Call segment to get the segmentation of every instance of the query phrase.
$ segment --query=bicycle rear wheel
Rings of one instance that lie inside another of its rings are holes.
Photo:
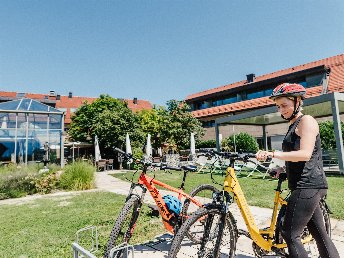
[[[133,195],[125,204],[114,224],[108,241],[104,255],[104,258],[109,258],[110,256],[111,249],[122,244],[128,244],[132,235],[135,225],[139,215],[139,211],[140,203],[139,197]],[[116,252],[113,257],[117,258],[126,257],[126,253],[123,249]]]
[[[216,258],[220,256],[233,258],[235,256],[235,252],[237,236],[237,229],[236,231],[235,223],[230,215],[222,213],[218,208],[200,208],[185,221],[175,237],[174,237],[168,257],[173,258],[199,257],[200,258]],[[192,231],[194,235],[198,240],[197,242],[191,242],[188,237],[188,231]]]
[[[190,192],[190,196],[193,197],[202,204],[205,204],[213,202],[212,201],[213,194],[220,191],[217,188],[212,185],[208,184],[204,184],[197,187]],[[182,222],[184,222],[194,213],[200,208],[199,206],[187,199],[184,203],[182,210]],[[197,237],[194,237],[192,231],[188,232],[188,234],[189,239],[197,244]]]

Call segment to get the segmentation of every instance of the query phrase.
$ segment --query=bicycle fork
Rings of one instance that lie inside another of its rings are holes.
[[[128,230],[125,234],[125,240],[126,244],[133,234],[134,230],[135,229],[137,220],[140,214],[141,208],[143,204],[144,197],[146,193],[147,189],[140,184],[132,184],[128,195],[126,199],[127,202],[133,195],[139,197],[139,201],[138,204],[133,213],[132,216]],[[133,191],[137,186],[141,188],[142,190],[142,192],[141,197],[139,194],[133,193]]]
[[[205,257],[210,258],[215,258],[219,257],[221,249],[221,244],[226,224],[226,219],[227,209],[230,203],[232,203],[232,199],[228,192],[219,192],[213,199],[213,203],[205,208],[215,208],[219,210],[220,214],[219,221],[215,221],[215,227],[212,233],[211,231],[214,221],[214,216],[216,215],[211,214],[206,218],[205,229],[203,235],[201,244],[200,249],[198,253],[198,257],[201,258]],[[205,253],[206,242],[207,243],[209,239],[216,238],[216,242],[215,243],[213,255],[211,256]],[[223,201],[224,198],[226,198],[226,202]]]

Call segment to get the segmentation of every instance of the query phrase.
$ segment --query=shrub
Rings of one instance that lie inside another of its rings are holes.
[[[37,175],[33,174],[29,174],[26,172],[18,171],[17,171],[10,173],[11,172],[4,173],[1,175],[0,180],[0,199],[15,198],[25,196],[28,194],[32,194],[36,193],[35,183],[36,177]]]
[[[54,190],[57,189],[58,183],[59,181],[57,177],[56,172],[49,172],[49,173],[41,175],[40,177],[36,178],[35,183],[35,187],[37,192],[42,194],[46,194],[50,193]]]
[[[200,149],[201,148],[216,148],[216,140],[203,140],[205,141],[200,141],[196,143],[196,148]]]
[[[72,190],[84,190],[93,188],[94,183],[94,179],[95,167],[90,164],[86,162],[74,162],[74,163],[65,167],[64,171],[61,176],[60,180],[60,184],[62,188]]]
[[[233,151],[235,150],[234,145],[234,136],[235,138],[236,149],[237,151],[250,152],[255,152],[259,149],[257,141],[254,137],[249,134],[245,132],[241,132],[241,133],[234,135],[232,135],[226,138],[222,141],[222,146],[224,150],[229,151]]]
[[[336,149],[336,140],[334,132],[334,128],[333,121],[325,121],[323,122],[319,122],[319,128],[321,140],[321,144],[323,149]],[[342,136],[344,140],[344,122],[341,122]]]

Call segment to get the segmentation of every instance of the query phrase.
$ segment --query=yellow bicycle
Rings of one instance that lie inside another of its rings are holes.
[[[234,168],[234,162],[237,160],[245,161],[255,156],[251,154],[223,153],[213,151],[209,155],[221,155],[230,160],[230,165],[227,169],[223,185],[223,191],[218,193],[214,194],[212,202],[199,209],[190,217],[186,220],[178,232],[173,241],[169,253],[169,258],[184,257],[214,258],[221,257],[235,257],[236,245],[239,236],[243,235],[252,239],[253,250],[257,258],[270,255],[276,255],[282,257],[288,257],[287,246],[282,237],[281,232],[285,213],[289,195],[282,197],[282,183],[286,178],[286,173],[280,174],[275,192],[274,203],[270,225],[260,230],[256,224],[238,180]],[[235,200],[247,227],[247,231],[237,229],[235,218],[228,208]],[[316,247],[312,237],[306,227],[302,235],[302,242],[306,245],[310,256],[314,257],[318,256]],[[328,234],[330,234],[330,227],[329,210],[325,200],[321,200],[321,205],[324,221]],[[190,242],[187,238],[187,234],[191,229],[193,233],[198,234],[199,242],[195,243]]]

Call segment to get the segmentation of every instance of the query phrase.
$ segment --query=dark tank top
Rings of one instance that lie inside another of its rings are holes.
[[[319,189],[328,188],[326,177],[323,168],[321,145],[320,135],[318,133],[312,155],[309,161],[302,161],[296,162],[286,161],[286,170],[288,178],[288,186],[291,190],[308,188]],[[293,124],[290,125],[287,133],[283,141],[282,146],[283,151],[287,152],[300,150],[300,137],[294,132],[303,116],[302,114]]]

